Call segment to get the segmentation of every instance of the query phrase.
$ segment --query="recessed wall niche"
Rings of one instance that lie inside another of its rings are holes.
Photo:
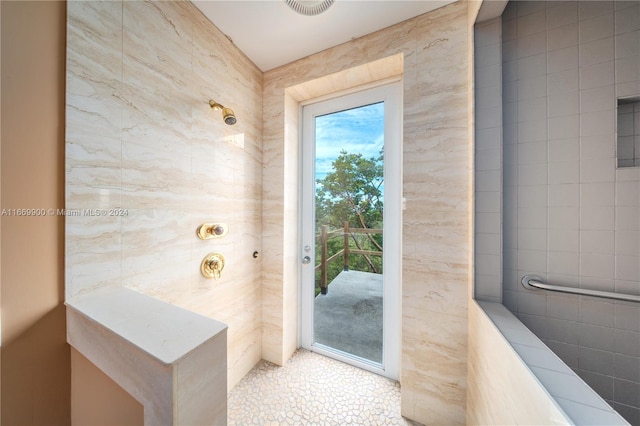
[[[636,167],[640,166],[640,97],[635,98],[618,99],[617,110],[617,164],[619,168],[626,167]]]

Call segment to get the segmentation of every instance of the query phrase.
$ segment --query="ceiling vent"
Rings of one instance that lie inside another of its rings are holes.
[[[292,9],[298,13],[303,15],[310,16],[318,15],[326,11],[334,2],[334,0],[310,1],[285,0],[285,3]]]

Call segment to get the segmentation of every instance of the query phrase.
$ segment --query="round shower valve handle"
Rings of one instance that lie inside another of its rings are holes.
[[[203,260],[201,264],[201,271],[202,275],[206,278],[211,278],[216,279],[220,278],[222,270],[223,270],[225,265],[225,261],[224,256],[220,253],[214,252],[208,254]]]

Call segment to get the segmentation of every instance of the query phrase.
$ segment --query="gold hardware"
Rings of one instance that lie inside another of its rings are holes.
[[[201,264],[201,272],[204,277],[216,279],[220,278],[222,270],[224,269],[225,264],[225,260],[223,255],[219,253],[214,252],[207,255],[203,260]]]
[[[220,238],[226,235],[228,231],[228,226],[223,223],[203,223],[197,230],[197,235],[200,239],[205,240],[215,238]]]
[[[217,102],[213,100],[209,100],[209,104],[212,109],[217,110],[221,110],[222,112],[223,121],[228,125],[232,125],[236,124],[237,120],[235,115],[232,109],[225,107]]]

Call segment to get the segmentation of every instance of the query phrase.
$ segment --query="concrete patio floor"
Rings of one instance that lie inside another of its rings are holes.
[[[382,307],[383,291],[383,275],[356,271],[343,271],[328,285],[328,294],[324,295],[320,294],[315,298],[314,321],[314,342],[382,364],[383,324],[383,311]]]

